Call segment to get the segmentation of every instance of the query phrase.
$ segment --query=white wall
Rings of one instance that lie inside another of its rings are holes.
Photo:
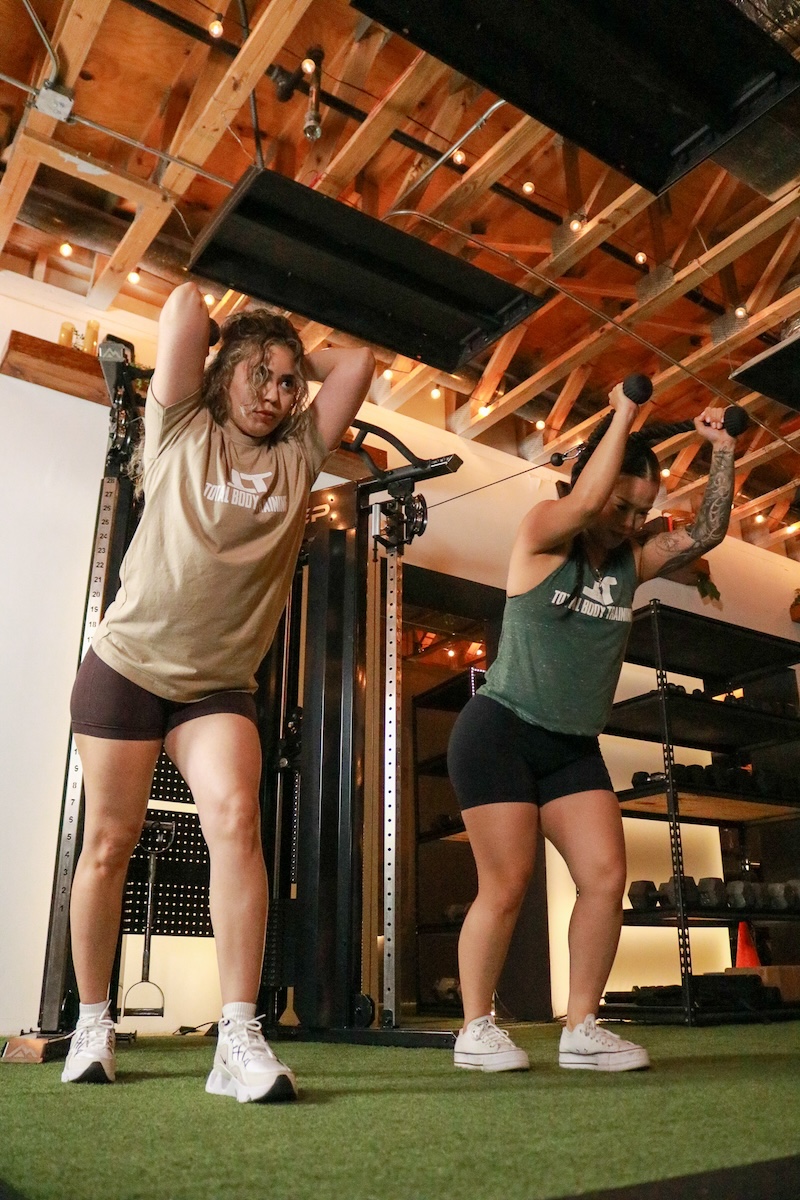
[[[95,519],[108,433],[107,408],[0,374],[0,511],[2,515],[2,569],[0,573],[0,763],[0,1032],[14,1032],[37,1022],[69,731],[69,697],[77,665]],[[79,297],[7,272],[0,272],[0,350],[5,348],[11,329],[56,342],[62,321],[69,320],[82,332],[89,317],[100,320],[100,338],[110,332],[134,342],[140,364],[154,360],[155,328],[153,322],[115,309],[103,314],[88,308]]]
[[[69,726],[68,702],[77,661],[93,530],[107,434],[107,409],[0,375],[0,511],[3,515],[3,558],[0,582],[1,660],[0,749],[0,1032],[14,1032],[37,1021]],[[360,416],[396,435],[422,457],[458,453],[465,465],[455,474],[421,484],[430,508],[428,531],[407,551],[407,562],[501,587],[519,518],[539,497],[552,494],[553,474],[548,468],[530,473],[519,459],[367,403]],[[718,610],[687,589],[662,580],[639,591],[642,604],[655,591],[668,602],[791,638],[797,636],[787,614],[789,602],[800,581],[800,564],[730,539],[711,555],[712,572],[723,598]],[[100,320],[100,337],[109,331],[134,342],[141,364],[154,361],[154,324],[125,312],[95,313],[77,296],[0,271],[0,349],[13,329],[56,341],[61,322],[68,318],[81,330],[90,316]],[[169,996],[165,1020],[129,1022],[149,1031],[212,1019],[219,1005],[211,939],[153,939],[152,975]],[[642,878],[650,839],[665,838],[667,828],[640,821],[627,821],[630,861]],[[632,742],[607,748],[612,776],[621,785],[652,750]],[[556,866],[552,867],[551,919],[560,947],[554,947],[554,973],[565,968],[564,939],[558,932],[570,899],[558,901]],[[646,969],[661,982],[674,967],[674,937],[657,930],[648,942],[671,941]],[[613,980],[631,959],[632,982],[645,982],[643,951],[628,952],[625,941]],[[139,975],[141,939],[129,939],[123,968],[126,986]],[[719,868],[706,870],[708,847],[698,845],[698,860],[688,859],[692,874],[719,874]],[[640,689],[640,680],[625,670],[620,688]],[[656,864],[644,877],[668,877],[667,865]],[[401,459],[390,449],[390,466]]]

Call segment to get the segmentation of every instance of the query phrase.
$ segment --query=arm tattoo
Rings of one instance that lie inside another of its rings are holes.
[[[684,540],[680,533],[662,534],[658,538],[660,548],[668,552],[673,549],[677,552],[660,569],[660,574],[667,573],[691,562],[702,554],[721,543],[727,530],[733,498],[734,474],[734,453],[732,448],[718,448],[713,451],[708,481],[701,506],[693,525],[686,527],[682,534],[688,534],[693,544],[679,548]]]

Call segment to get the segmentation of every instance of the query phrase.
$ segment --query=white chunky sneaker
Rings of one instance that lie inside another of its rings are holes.
[[[571,1031],[563,1028],[559,1048],[559,1063],[560,1067],[606,1071],[623,1071],[645,1069],[650,1066],[649,1056],[644,1048],[596,1025],[594,1013],[589,1015]]]
[[[75,1083],[111,1083],[115,1081],[115,1039],[114,1024],[106,1009],[102,1016],[80,1019],[72,1036],[70,1049],[61,1076],[62,1082]]]
[[[529,1070],[529,1061],[527,1053],[515,1045],[506,1031],[496,1026],[493,1016],[484,1016],[473,1020],[457,1036],[454,1052],[454,1065],[460,1068],[490,1072]]]
[[[219,1023],[218,1041],[212,1070],[208,1077],[205,1090],[211,1094],[235,1097],[239,1102],[270,1102],[295,1100],[297,1096],[296,1082],[292,1071],[277,1058],[265,1039],[258,1019],[239,1021],[222,1018]]]

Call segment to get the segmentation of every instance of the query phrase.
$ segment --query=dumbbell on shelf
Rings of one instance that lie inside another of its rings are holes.
[[[659,904],[663,908],[673,910],[677,908],[677,890],[676,885],[677,877],[672,876],[669,880],[661,884],[658,889]],[[684,907],[689,908],[698,908],[701,903],[699,889],[693,877],[689,876],[683,876],[683,885]]]
[[[729,908],[738,909],[751,909],[755,907],[755,892],[753,884],[749,881],[737,880],[727,881],[726,890]]]
[[[787,904],[788,908],[792,911],[800,911],[800,879],[793,879],[787,881],[785,885]]]
[[[652,911],[657,909],[659,894],[654,882],[649,880],[635,880],[631,884],[627,894],[633,909],[639,911]]]
[[[698,883],[699,896],[701,908],[716,909],[727,907],[727,894],[724,881],[717,877],[702,877]]]

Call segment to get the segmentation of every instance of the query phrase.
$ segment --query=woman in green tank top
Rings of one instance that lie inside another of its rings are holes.
[[[459,943],[459,969],[465,1021],[454,1048],[456,1066],[489,1071],[527,1069],[528,1058],[492,1020],[493,995],[532,872],[539,828],[565,859],[578,893],[569,928],[570,995],[559,1051],[560,1066],[626,1071],[650,1065],[646,1050],[596,1026],[595,1016],[616,952],[621,926],[626,864],[621,814],[596,741],[612,704],[630,626],[632,598],[637,584],[674,570],[720,543],[726,533],[733,492],[733,439],[722,427],[722,410],[707,410],[694,422],[699,435],[711,443],[712,459],[703,503],[692,526],[638,538],[659,487],[660,467],[645,435],[631,432],[637,408],[618,384],[610,395],[611,410],[576,459],[570,493],[538,504],[523,518],[512,551],[500,651],[483,687],[460,714],[450,742],[448,764],[477,866],[479,892],[465,919]]]

